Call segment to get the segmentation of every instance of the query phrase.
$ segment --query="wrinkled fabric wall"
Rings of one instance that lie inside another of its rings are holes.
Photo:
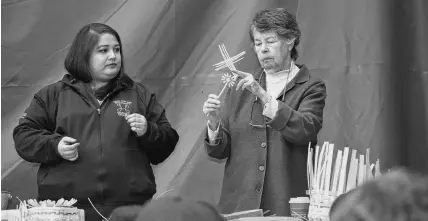
[[[427,3],[422,0],[405,1],[369,0],[354,1],[332,0],[317,1],[313,0],[225,0],[221,1],[201,0],[132,0],[114,1],[110,0],[72,1],[68,0],[18,1],[2,1],[2,186],[21,198],[34,197],[36,193],[35,176],[37,165],[20,161],[14,149],[11,132],[36,91],[47,84],[59,80],[64,72],[62,66],[69,45],[80,27],[89,22],[106,22],[118,31],[124,44],[125,64],[127,73],[136,80],[142,82],[154,91],[167,110],[167,116],[180,135],[180,139],[176,150],[166,162],[154,168],[158,185],[158,194],[170,190],[166,195],[180,195],[216,203],[219,197],[224,165],[209,161],[202,146],[202,130],[205,126],[205,119],[201,111],[202,105],[209,93],[218,93],[221,89],[219,74],[211,66],[222,59],[217,45],[224,42],[231,56],[246,50],[245,59],[236,65],[239,70],[248,71],[258,65],[249,43],[248,28],[252,17],[256,11],[269,7],[284,7],[296,14],[302,31],[299,63],[307,64],[313,75],[325,79],[328,94],[324,117],[324,124],[319,136],[319,142],[332,141],[338,149],[346,146],[363,151],[367,148],[371,148],[372,161],[380,157],[383,169],[399,165],[407,165],[421,171],[427,171],[428,139],[428,90],[427,49]]]
[[[391,36],[390,48],[391,48],[393,76],[394,80],[398,82],[394,98],[397,102],[396,109],[400,110],[400,115],[395,120],[400,122],[401,141],[400,150],[400,156],[404,165],[421,172],[428,173],[428,2],[423,0],[413,0],[411,1],[394,1],[395,3],[392,11]]]

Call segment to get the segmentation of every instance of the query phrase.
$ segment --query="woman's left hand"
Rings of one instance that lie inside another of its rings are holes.
[[[243,72],[238,70],[232,70],[231,69],[232,73],[237,74],[240,79],[236,87],[236,90],[242,89],[242,90],[246,89],[250,91],[250,92],[264,101],[269,99],[269,95],[267,93],[254,78],[254,76],[250,73]]]
[[[147,121],[145,117],[139,114],[135,113],[128,115],[125,118],[130,125],[132,131],[136,132],[137,136],[142,136],[146,133],[147,129]]]
[[[252,74],[236,70],[231,70],[234,74],[238,75],[239,78],[237,79],[240,79],[236,87],[236,90],[240,90],[239,89],[243,90],[246,88],[251,92],[253,93],[257,90],[252,90],[253,88],[256,89],[255,87],[257,87],[258,83],[259,82],[256,82],[253,75]]]

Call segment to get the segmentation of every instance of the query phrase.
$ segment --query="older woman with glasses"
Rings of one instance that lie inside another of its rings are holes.
[[[209,156],[216,159],[227,159],[219,208],[222,213],[227,213],[260,208],[278,216],[286,216],[290,214],[288,201],[292,197],[304,196],[307,187],[306,162],[309,143],[316,144],[318,131],[322,128],[323,114],[326,96],[326,86],[322,81],[311,76],[307,67],[295,63],[298,56],[297,48],[300,38],[300,31],[295,17],[284,9],[269,9],[258,12],[255,16],[250,27],[250,35],[254,50],[257,55],[261,68],[253,73],[247,73],[240,71],[233,71],[238,77],[237,90],[229,89],[223,105],[217,95],[210,94],[203,106],[203,111],[208,117],[208,123],[205,144]]]

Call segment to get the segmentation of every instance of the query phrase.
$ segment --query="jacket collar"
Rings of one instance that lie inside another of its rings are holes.
[[[120,85],[120,87],[115,88],[117,89],[122,88],[120,89],[128,88],[132,88],[134,82],[130,77],[125,74],[121,76],[120,76],[118,80],[118,85]],[[72,87],[76,87],[77,83],[81,82],[84,83],[73,76],[69,74],[65,74],[62,80],[60,81]]]
[[[303,65],[297,65],[299,68],[300,69],[295,78],[295,82],[298,83],[304,83],[310,79],[310,74],[308,68],[307,69],[306,65],[302,64]]]
[[[290,90],[297,84],[302,84],[309,80],[310,78],[310,74],[308,68],[303,64],[300,65],[298,64],[295,65],[300,69],[296,76],[286,85],[285,91],[278,96],[280,97],[286,93]],[[255,76],[255,80],[258,82],[260,82],[260,84],[266,91],[266,76],[262,68],[261,70],[261,67]]]
[[[303,83],[309,80],[310,78],[310,74],[308,68],[303,64],[300,65],[298,64],[295,65],[300,69],[296,76],[295,77],[290,83],[292,82],[297,83]],[[263,77],[262,81],[265,81],[265,77],[263,69],[260,68],[256,75],[255,76],[255,80],[259,82],[261,77]]]

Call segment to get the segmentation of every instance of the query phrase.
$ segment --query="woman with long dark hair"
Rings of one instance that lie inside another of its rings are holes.
[[[16,149],[19,155],[26,161],[40,163],[37,180],[39,200],[49,199],[53,200],[74,198],[78,200],[77,207],[85,210],[86,221],[102,219],[91,207],[88,198],[106,218],[114,208],[125,205],[143,204],[155,194],[156,190],[155,178],[151,166],[163,162],[174,150],[179,137],[168,121],[164,109],[157,101],[155,95],[140,83],[135,82],[125,74],[121,40],[117,32],[106,24],[94,23],[85,26],[78,32],[65,60],[65,68],[68,73],[58,82],[47,86],[37,92],[13,133]]]

